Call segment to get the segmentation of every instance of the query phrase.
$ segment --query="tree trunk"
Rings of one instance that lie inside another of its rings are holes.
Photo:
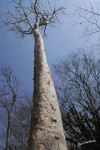
[[[39,31],[39,28],[37,24],[36,23],[34,29],[33,33],[35,41],[34,55],[35,59],[34,64],[34,86],[33,105],[33,110],[31,120],[31,125],[29,138],[28,145],[28,150],[66,150],[66,143],[62,124],[61,115],[57,99],[57,97],[53,81],[49,67],[47,63],[46,58],[43,41],[42,37]]]
[[[11,118],[10,112],[8,110],[8,121],[6,134],[6,140],[5,149],[3,150],[9,150],[10,138],[10,130]]]

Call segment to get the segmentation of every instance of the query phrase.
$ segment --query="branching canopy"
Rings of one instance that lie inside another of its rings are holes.
[[[84,0],[83,3],[84,3],[82,7],[81,6],[77,6],[78,9],[77,10],[79,16],[81,17],[82,21],[80,23],[82,26],[83,24],[85,28],[84,35],[85,36],[89,37],[94,34],[99,33],[100,33],[100,11],[97,5],[95,8],[94,6],[90,0],[89,1],[89,6],[86,4],[85,4]],[[98,4],[100,4],[99,2]]]
[[[13,0],[10,2],[11,6],[15,6],[11,9],[8,9],[8,10],[5,16],[3,17],[2,18],[2,26],[0,27],[4,27],[7,26],[9,30],[21,35],[22,38],[24,35],[28,35],[33,33],[34,24],[37,23],[38,23],[40,27],[43,26],[44,34],[45,36],[45,33],[47,25],[53,26],[58,23],[60,22],[58,18],[58,14],[59,15],[63,13],[64,13],[64,7],[57,8],[55,7],[52,9],[49,2],[46,3],[48,4],[44,7],[40,0],[31,0],[28,2],[25,0]]]

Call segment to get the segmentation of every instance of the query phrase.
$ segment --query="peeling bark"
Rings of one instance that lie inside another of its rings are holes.
[[[43,40],[41,35],[39,31],[39,27],[38,24],[35,24],[33,32],[34,37],[35,41],[34,56],[35,60],[34,65],[34,87],[33,106],[33,110],[31,120],[31,126],[29,139],[28,144],[28,150],[66,150],[66,143],[62,124],[61,115],[58,102],[57,99],[57,97],[54,85],[53,80],[49,67],[47,63],[44,47]]]

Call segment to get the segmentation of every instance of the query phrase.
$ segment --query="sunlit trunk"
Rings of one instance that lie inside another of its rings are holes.
[[[41,35],[39,31],[38,25],[35,25],[33,33],[35,41],[34,56],[34,88],[33,105],[33,109],[31,121],[31,126],[29,139],[28,144],[28,150],[66,150],[66,143],[64,135],[61,117],[61,115],[58,103],[55,89],[51,73],[49,67],[47,63],[44,47],[43,40]]]

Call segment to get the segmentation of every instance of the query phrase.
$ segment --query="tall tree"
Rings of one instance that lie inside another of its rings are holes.
[[[30,1],[28,5],[26,6],[27,1],[21,0],[11,0],[14,5],[15,14],[9,10],[8,11],[7,16],[7,20],[3,22],[3,26],[8,26],[10,31],[14,31],[16,33],[20,33],[21,36],[28,35],[33,35],[35,40],[34,55],[34,85],[33,104],[33,108],[31,116],[30,134],[28,142],[28,150],[39,150],[41,149],[46,150],[50,149],[51,150],[66,150],[66,144],[63,129],[60,111],[57,99],[57,97],[54,85],[53,80],[49,67],[47,63],[44,47],[43,40],[42,36],[39,30],[39,28],[43,27],[44,35],[46,35],[45,31],[47,26],[59,22],[58,17],[59,14],[63,13],[64,9],[65,8],[61,7],[57,9],[56,8],[52,9],[48,1],[48,7],[43,7],[39,0],[35,0],[34,2]]]

